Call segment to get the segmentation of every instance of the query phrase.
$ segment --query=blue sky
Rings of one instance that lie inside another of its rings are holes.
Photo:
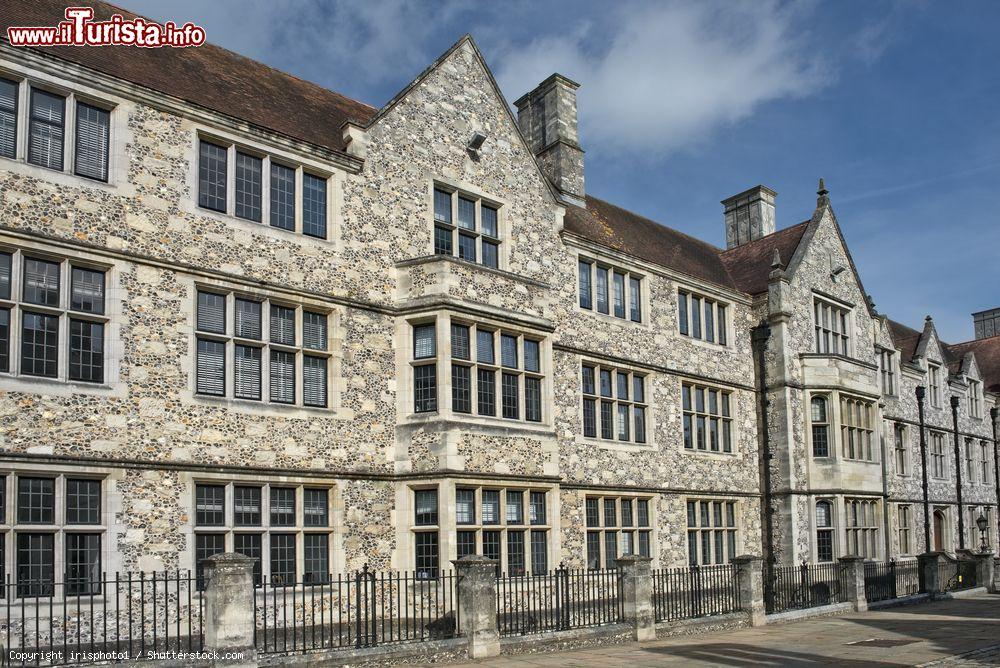
[[[472,33],[511,102],[555,70],[577,81],[588,192],[718,245],[724,243],[720,200],[760,182],[776,189],[779,228],[807,219],[813,211],[817,178],[823,176],[864,282],[880,311],[917,328],[929,312],[946,341],[972,339],[971,312],[1000,305],[1000,228],[996,193],[1000,187],[1000,39],[1000,2],[939,3],[896,0],[813,2],[571,2],[499,1],[406,2],[375,0],[339,2],[157,0],[119,0],[125,7],[158,19],[192,20],[206,27],[210,41],[379,107],[464,33]]]

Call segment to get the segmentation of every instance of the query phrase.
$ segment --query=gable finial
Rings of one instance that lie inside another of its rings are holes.
[[[825,186],[824,179],[820,176],[818,185],[817,196],[818,194],[817,202],[817,206],[822,206],[829,203],[829,192]]]
[[[780,254],[779,249],[775,248],[774,251],[771,264],[771,268],[774,270],[779,270],[783,268],[783,265]]]

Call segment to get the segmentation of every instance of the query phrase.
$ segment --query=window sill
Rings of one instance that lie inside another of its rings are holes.
[[[65,395],[83,394],[98,395],[124,394],[125,387],[119,383],[92,383],[40,376],[18,375],[4,372],[0,374],[0,379],[4,380],[7,391],[30,393]]]
[[[311,241],[324,246],[331,244],[331,223],[328,210],[327,234],[325,238],[307,234],[299,231],[278,227],[244,218],[231,214],[202,206],[195,201],[192,213],[219,220],[226,223],[233,224],[247,231],[254,232],[274,233],[274,237],[281,240],[292,239]]]
[[[724,344],[712,342],[697,338],[687,334],[683,334],[678,331],[674,331],[679,340],[688,342],[693,345],[717,352],[722,351],[728,351],[732,349],[732,345],[729,340]]]
[[[497,275],[515,281],[536,287],[547,289],[552,287],[550,284],[500,268],[494,268],[450,255],[436,254],[402,260],[394,264],[396,268],[404,268],[439,262],[452,263],[464,267],[472,268]]]
[[[740,454],[736,451],[730,452],[717,452],[705,450],[701,450],[682,448],[682,452],[687,455],[704,456],[715,458],[731,458],[736,457]]]
[[[580,438],[579,442],[608,450],[613,450],[625,452],[650,451],[657,450],[656,444],[651,442],[642,443],[638,443],[630,441],[623,441],[617,440],[596,438],[584,436]]]
[[[590,309],[580,306],[578,300],[575,309],[578,313],[599,318],[604,321],[622,326],[632,326],[650,329],[651,325],[648,316],[638,321],[633,320],[629,317],[619,317],[609,313],[603,313],[597,310],[596,306]]]
[[[508,433],[513,432],[522,432],[527,434],[553,436],[555,431],[551,424],[543,422],[532,422],[494,417],[486,417],[457,413],[448,413],[441,411],[412,413],[404,418],[398,425],[399,428],[419,428],[427,426],[438,427],[445,429],[458,429],[472,432],[481,431],[488,434],[492,431]]]
[[[193,402],[201,405],[230,408],[253,413],[281,415],[287,417],[300,417],[312,417],[321,416],[329,418],[337,418],[337,411],[332,407],[316,407],[297,404],[286,404],[228,397],[192,393],[191,397]]]
[[[799,354],[800,359],[833,359],[842,361],[865,368],[870,370],[877,371],[878,367],[876,364],[867,362],[847,355],[836,353],[823,353],[809,352]]]

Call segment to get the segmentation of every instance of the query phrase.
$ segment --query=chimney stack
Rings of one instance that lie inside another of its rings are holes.
[[[1000,335],[1000,307],[972,314],[974,322],[975,339],[982,339]]]
[[[579,144],[576,92],[579,84],[555,72],[532,90],[514,103],[518,111],[518,121],[521,131],[539,162],[543,171],[564,198],[583,207],[585,198],[584,179],[584,153]]]
[[[777,193],[766,186],[760,185],[723,200],[727,250],[775,232],[775,198]]]

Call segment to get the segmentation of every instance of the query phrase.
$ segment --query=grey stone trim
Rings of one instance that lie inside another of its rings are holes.
[[[400,268],[423,265],[435,262],[449,262],[463,266],[469,266],[485,272],[494,274],[532,286],[547,289],[553,288],[550,284],[523,275],[500,269],[490,267],[451,255],[429,255],[408,259],[395,263],[395,267]]]

